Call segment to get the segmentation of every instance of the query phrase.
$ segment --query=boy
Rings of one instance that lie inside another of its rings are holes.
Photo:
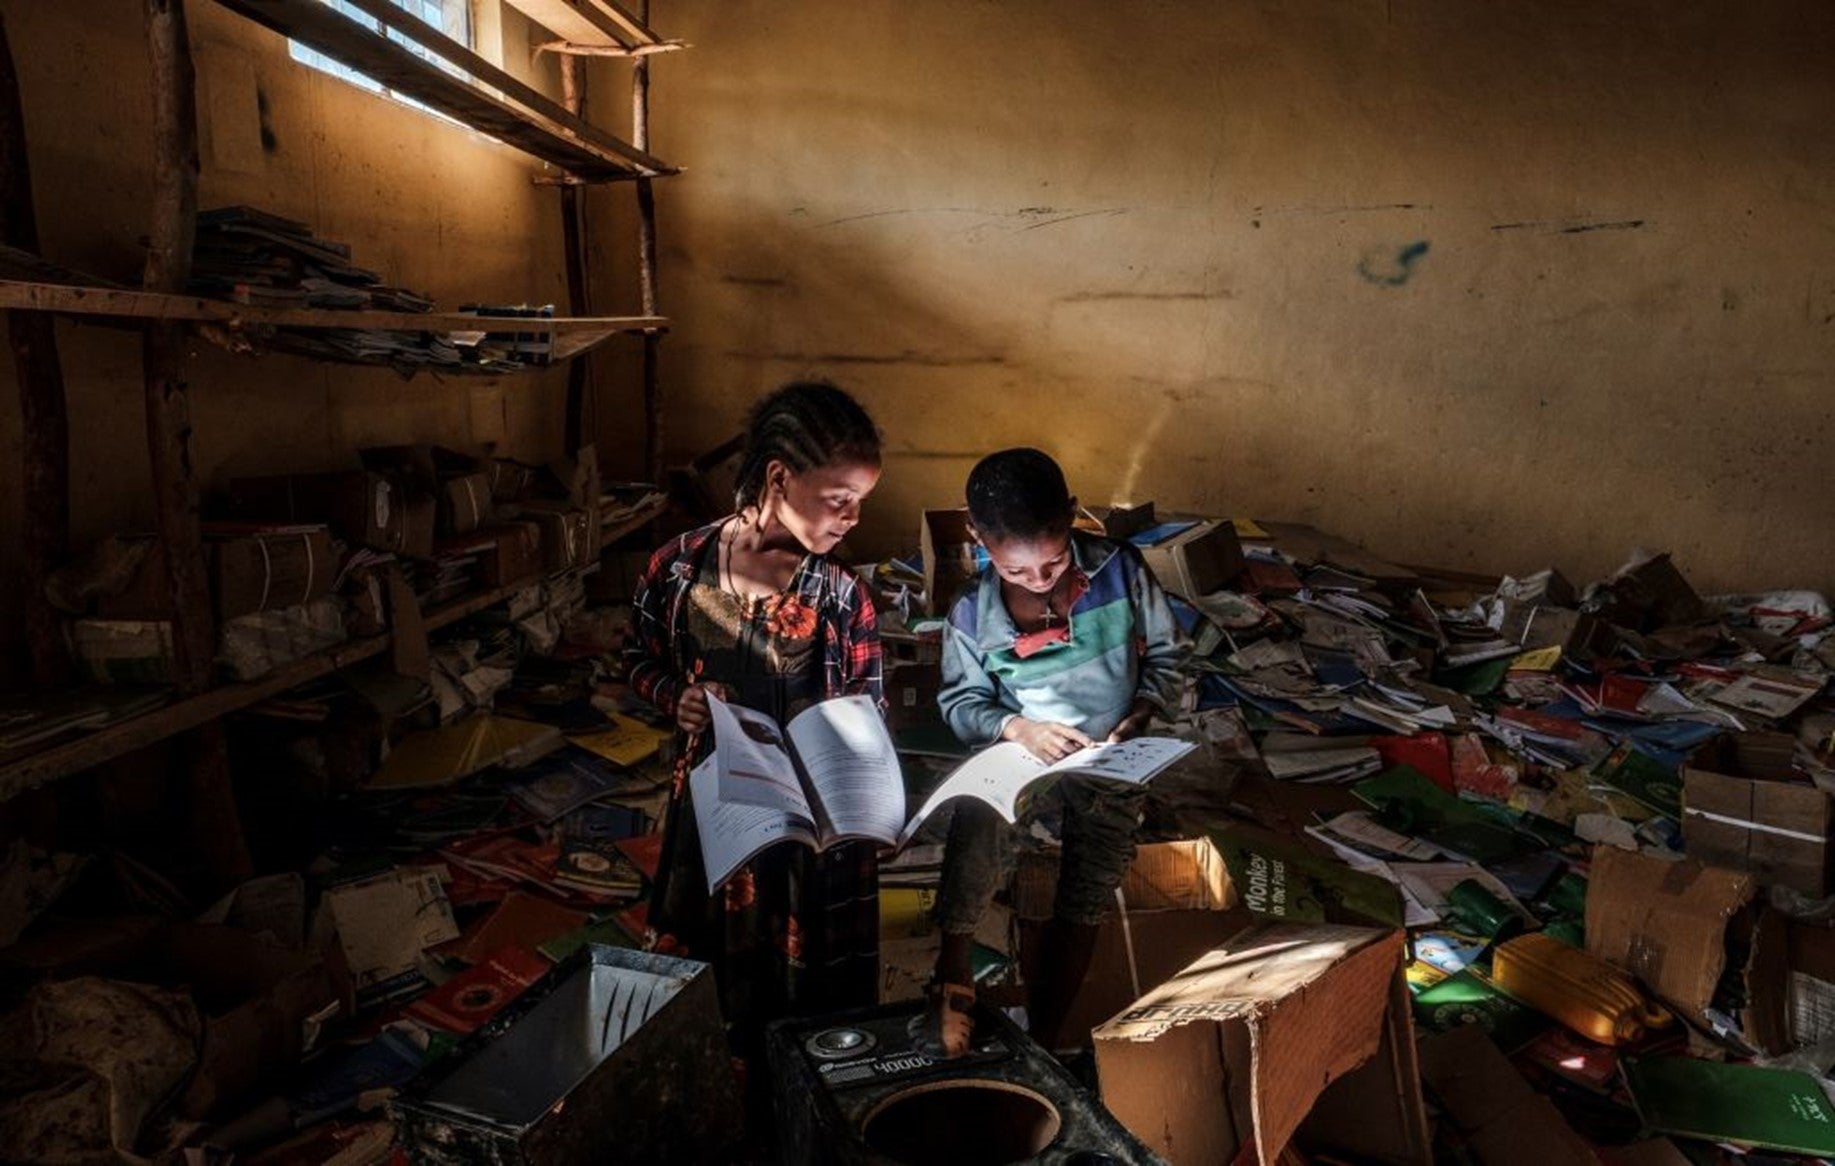
[[[977,749],[1001,740],[1015,740],[1043,761],[1054,761],[1094,742],[1123,740],[1143,733],[1153,712],[1171,713],[1178,705],[1185,645],[1164,593],[1134,547],[1071,529],[1076,506],[1058,464],[1037,449],[1021,448],[992,453],[973,468],[966,488],[971,531],[992,561],[950,607],[944,640],[939,700],[945,720],[964,743]],[[1057,893],[1028,1007],[1034,1036],[1048,1049],[1057,1047],[1062,1021],[1089,964],[1098,925],[1133,856],[1142,790],[1068,777],[1059,783],[1063,804],[1063,850]],[[957,801],[946,848],[936,916],[944,936],[937,966],[932,1035],[946,1055],[958,1055],[969,1048],[973,932],[996,890],[1012,871],[1013,841],[1009,826],[979,800]]]

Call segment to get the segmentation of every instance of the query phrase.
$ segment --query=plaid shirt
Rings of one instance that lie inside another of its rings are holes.
[[[686,618],[686,598],[723,523],[714,523],[688,532],[657,549],[639,582],[633,603],[632,636],[625,653],[629,683],[639,695],[673,716],[678,697],[688,683],[692,665],[678,650]],[[883,707],[882,653],[877,628],[877,614],[869,589],[851,569],[824,556],[810,555],[799,565],[788,589],[818,614],[824,699],[866,693]]]

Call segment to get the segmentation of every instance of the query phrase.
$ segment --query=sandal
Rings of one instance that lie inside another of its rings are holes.
[[[976,999],[973,986],[953,983],[932,984],[927,992],[929,1004],[925,1011],[913,1019],[910,1030],[919,1051],[935,1060],[952,1059],[966,1054],[972,1046],[974,1031],[973,1009]]]

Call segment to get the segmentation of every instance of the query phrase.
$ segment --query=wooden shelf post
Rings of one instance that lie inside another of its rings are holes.
[[[69,441],[65,389],[53,317],[38,312],[8,311],[7,328],[19,385],[22,438],[22,571],[24,627],[33,683],[42,688],[54,687],[68,680],[69,662],[61,631],[61,618],[45,598],[45,581],[68,558],[69,504]],[[0,243],[35,254],[39,247],[23,110],[15,66],[4,24],[0,17]]]
[[[188,330],[177,320],[147,323],[143,341],[146,417],[156,522],[174,600],[171,626],[179,687],[184,696],[198,694],[210,685],[217,638],[204,559],[185,368]],[[196,189],[199,170],[194,72],[182,0],[144,0],[153,90],[155,165],[153,212],[144,281],[150,291],[182,292],[189,275],[196,214]],[[183,741],[194,843],[213,878],[227,884],[239,883],[254,873],[237,810],[222,725],[211,721]]]

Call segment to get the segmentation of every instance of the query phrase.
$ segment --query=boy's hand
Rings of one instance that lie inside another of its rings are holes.
[[[1144,701],[1137,701],[1125,718],[1117,724],[1106,740],[1110,743],[1122,742],[1139,736],[1147,730],[1153,711],[1152,706]]]
[[[680,695],[677,702],[676,719],[678,727],[688,734],[697,734],[705,731],[711,725],[711,715],[707,699],[709,693],[723,700],[727,699],[725,686],[712,683],[690,685]]]
[[[1003,739],[1017,742],[1034,756],[1048,763],[1055,762],[1093,743],[1089,737],[1072,726],[1055,723],[1033,721],[1023,717],[1013,717],[1002,732]]]

